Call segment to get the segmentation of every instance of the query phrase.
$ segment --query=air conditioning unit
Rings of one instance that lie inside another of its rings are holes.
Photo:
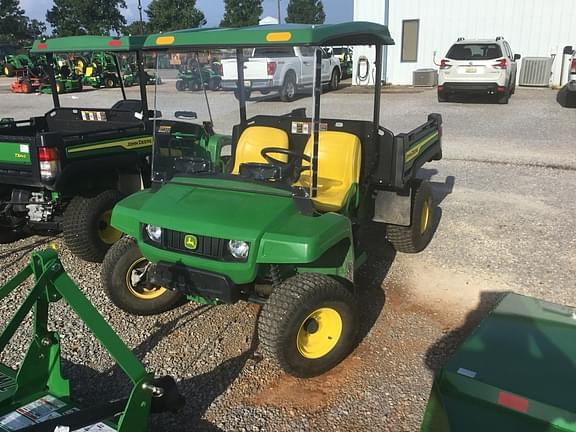
[[[519,83],[520,86],[547,87],[549,86],[552,71],[553,57],[526,57],[522,59],[520,72]]]
[[[438,84],[438,74],[437,70],[433,69],[418,69],[413,72],[413,86],[422,86],[433,87]]]

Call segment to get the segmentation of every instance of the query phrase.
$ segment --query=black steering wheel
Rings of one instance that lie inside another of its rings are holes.
[[[284,169],[295,165],[296,161],[306,161],[311,164],[311,158],[304,154],[297,153],[293,151],[284,148],[270,147],[266,147],[261,150],[261,156],[271,165],[280,167]],[[281,161],[271,156],[270,157],[270,153],[280,154],[288,156],[288,162]],[[310,168],[308,167],[304,167],[301,171]]]

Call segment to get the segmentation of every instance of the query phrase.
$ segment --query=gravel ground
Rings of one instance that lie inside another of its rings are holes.
[[[431,179],[439,206],[437,235],[424,253],[411,256],[394,253],[376,230],[369,260],[359,278],[365,309],[362,343],[351,356],[331,372],[315,379],[299,380],[285,375],[259,354],[254,333],[259,307],[246,304],[212,307],[190,304],[156,317],[134,317],[115,309],[102,292],[99,277],[100,266],[75,259],[62,245],[61,259],[68,271],[106,319],[151,370],[158,375],[173,374],[188,402],[184,412],[153,417],[152,430],[159,431],[335,431],[415,431],[419,427],[433,374],[469,329],[483,316],[502,292],[514,291],[573,305],[576,209],[572,188],[576,181],[576,152],[572,149],[576,128],[573,112],[556,105],[554,91],[520,88],[507,106],[481,102],[437,104],[434,91],[382,95],[382,124],[396,132],[406,132],[424,121],[430,111],[444,114],[444,160],[427,165],[419,176]],[[89,404],[103,395],[125,394],[127,381],[86,330],[62,304],[52,309],[53,327],[62,334],[65,373],[72,378],[76,396]],[[324,96],[324,116],[367,119],[371,111],[370,95],[335,92]],[[8,80],[0,78],[0,89],[6,109],[0,116],[24,117],[50,109],[50,96],[12,95],[7,90]],[[28,260],[27,245],[52,239],[33,237],[0,247],[0,283],[12,276]],[[236,120],[235,105],[229,93],[210,94],[216,130],[226,131]],[[65,106],[111,106],[118,96],[115,90],[101,90],[63,96]],[[249,113],[282,113],[310,104],[307,98],[288,104],[253,99],[249,105]],[[161,96],[174,109],[200,105],[200,95],[176,93],[168,80]],[[0,360],[16,365],[23,351],[29,329],[22,329]],[[15,300],[0,303],[0,325],[15,307]],[[22,297],[22,291],[13,293],[11,299]],[[207,111],[197,109],[202,119]]]

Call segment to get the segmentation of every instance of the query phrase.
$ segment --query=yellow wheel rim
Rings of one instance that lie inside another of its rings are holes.
[[[311,313],[303,322],[297,334],[297,347],[301,355],[308,359],[317,359],[325,356],[332,351],[340,339],[342,332],[343,324],[341,316],[335,309],[329,308],[319,308]]]
[[[4,69],[4,71],[3,69],[5,75],[8,76],[9,72],[9,70],[6,66]]]
[[[126,285],[131,294],[140,299],[147,300],[152,300],[157,298],[164,294],[167,290],[162,287],[149,287],[139,286],[139,280],[145,273],[148,262],[144,256],[134,261],[126,273],[126,277],[125,279]]]
[[[429,200],[426,200],[423,204],[421,217],[420,226],[420,234],[424,234],[428,228],[430,221],[430,211],[431,205]]]
[[[104,243],[108,244],[112,244],[121,239],[122,233],[111,226],[110,222],[111,220],[112,210],[108,210],[101,215],[98,220],[98,236]]]

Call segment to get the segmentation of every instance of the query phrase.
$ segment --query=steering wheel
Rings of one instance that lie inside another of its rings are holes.
[[[304,154],[297,153],[293,151],[284,148],[270,147],[266,147],[261,150],[261,155],[269,164],[283,168],[294,166],[295,162],[299,160],[304,161],[311,163],[311,158]],[[271,156],[270,157],[270,153],[281,154],[288,156],[288,162],[281,161]],[[303,169],[308,169],[307,167]]]

